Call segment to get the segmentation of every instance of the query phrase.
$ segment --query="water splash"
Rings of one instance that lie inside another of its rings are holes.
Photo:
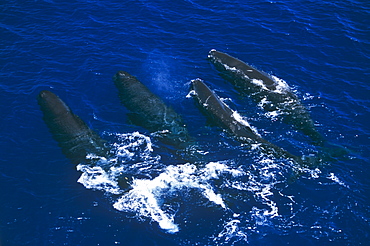
[[[110,159],[98,158],[95,156],[90,157],[96,159],[95,166],[79,164],[76,169],[82,173],[78,181],[88,189],[93,189],[103,191],[109,194],[120,195],[120,197],[114,201],[113,207],[118,210],[133,213],[142,218],[145,217],[157,222],[162,229],[169,233],[174,233],[179,231],[178,225],[175,223],[176,205],[168,199],[179,194],[185,190],[193,189],[200,193],[204,198],[223,209],[227,208],[221,194],[216,193],[212,184],[211,180],[219,179],[221,175],[226,173],[234,177],[244,175],[244,171],[227,166],[227,162],[210,162],[202,166],[198,166],[190,163],[172,165],[165,167],[159,162],[160,158],[153,152],[152,144],[150,138],[137,132],[127,134],[112,134],[117,141],[113,145],[112,152],[116,154]],[[119,180],[130,175],[133,175],[129,190],[127,191],[119,186]]]
[[[200,192],[206,199],[225,209],[227,208],[220,194],[216,194],[210,182],[211,179],[218,179],[221,173],[229,173],[233,176],[243,175],[242,171],[229,168],[226,164],[215,162],[207,163],[204,168],[199,168],[193,164],[184,164],[168,166],[161,174],[152,180],[146,179],[135,179],[132,185],[132,190],[120,197],[117,202],[113,205],[117,210],[130,212],[134,211],[138,216],[150,218],[158,223],[160,227],[170,233],[174,233],[179,231],[178,226],[174,223],[175,212],[168,208],[172,206],[166,202],[166,197],[170,197],[174,195],[180,195],[183,190],[190,189],[194,189]]]

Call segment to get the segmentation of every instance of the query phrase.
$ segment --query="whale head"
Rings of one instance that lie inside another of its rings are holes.
[[[138,84],[138,81],[135,76],[133,76],[127,72],[123,71],[119,71],[114,75],[113,79],[116,86],[120,92],[126,91],[129,88],[134,85]]]
[[[40,92],[37,99],[41,109],[43,112],[45,116],[54,117],[62,116],[71,112],[70,108],[56,95],[49,91],[45,90]]]
[[[133,77],[133,76],[128,73],[129,72],[122,71],[118,71],[115,76],[115,78],[118,78],[125,79]]]
[[[116,83],[120,82],[121,83],[125,82],[130,81],[135,78],[135,77],[128,73],[129,72],[122,71],[118,71],[114,76],[113,78]]]

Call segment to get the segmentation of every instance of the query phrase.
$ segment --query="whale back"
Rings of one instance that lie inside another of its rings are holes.
[[[214,119],[224,128],[228,130],[239,139],[238,140],[244,143],[259,145],[262,151],[268,154],[272,154],[278,157],[285,157],[293,160],[300,165],[304,165],[302,159],[271,143],[263,138],[253,130],[245,120],[240,120],[238,114],[227,106],[218,96],[215,92],[214,92],[200,79],[191,80],[191,95],[195,98],[197,103],[205,114],[212,117]]]
[[[191,140],[186,127],[180,115],[177,114],[173,108],[166,105],[158,96],[154,94],[143,84],[135,77],[124,71],[118,71],[113,79],[118,91],[121,102],[131,113],[132,122],[145,128],[159,137],[159,139],[168,144],[180,147],[187,146]]]
[[[265,110],[271,112],[275,111],[279,115],[281,115],[283,120],[293,126],[304,134],[310,137],[314,144],[321,145],[324,143],[324,139],[317,130],[306,107],[302,103],[298,97],[283,80],[274,79],[269,75],[256,69],[240,60],[229,55],[212,49],[209,53],[208,58],[225,79],[230,82],[241,92],[247,94]]]
[[[224,128],[229,130],[232,134],[239,138],[243,138],[252,142],[259,141],[265,141],[255,133],[247,124],[247,122],[243,122],[236,118],[236,113],[225,104],[201,79],[196,79],[191,81],[191,90],[194,91],[190,94],[196,99],[197,103],[205,114],[210,117],[218,123]]]
[[[82,119],[73,113],[71,109],[55,94],[49,91],[41,91],[38,96],[38,103],[44,116],[43,118],[54,138],[58,143],[61,148],[63,153],[75,164],[77,164],[86,161],[86,156],[89,154],[93,154],[101,156],[107,156],[107,150],[105,146],[105,141],[100,138],[94,131],[92,131]]]
[[[253,80],[251,79],[259,80],[263,82],[264,86],[270,90],[276,90],[277,85],[275,81],[267,74],[256,69],[242,61],[227,54],[213,49],[209,53],[208,58],[215,64],[217,63],[221,65],[226,66],[230,69],[234,69],[241,72],[240,76],[246,76],[248,79]]]

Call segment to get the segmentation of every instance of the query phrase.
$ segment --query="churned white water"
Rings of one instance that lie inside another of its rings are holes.
[[[104,159],[97,161],[95,166],[79,164],[76,169],[82,173],[78,181],[88,189],[94,189],[121,196],[114,202],[113,206],[116,210],[134,213],[139,217],[145,217],[157,222],[160,227],[170,233],[174,233],[180,231],[175,221],[176,212],[171,207],[171,203],[166,201],[166,198],[174,195],[180,195],[184,190],[193,189],[200,193],[206,199],[223,209],[227,208],[221,194],[216,193],[210,181],[214,179],[218,179],[221,174],[227,173],[234,177],[244,175],[242,170],[229,167],[227,163],[219,162],[210,162],[200,167],[194,164],[187,163],[170,165],[165,168],[155,178],[138,178],[132,177],[132,181],[130,189],[126,191],[121,190],[118,184],[118,180],[127,177],[127,171],[130,167],[125,166],[125,162],[134,157],[138,149],[141,155],[138,159],[138,165],[141,161],[144,167],[147,163],[158,159],[154,156],[150,138],[137,132],[130,134],[121,134],[117,137],[122,141],[114,144],[116,156],[109,160]]]

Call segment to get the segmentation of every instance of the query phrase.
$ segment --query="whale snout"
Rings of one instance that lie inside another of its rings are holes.
[[[198,94],[202,94],[202,92],[206,91],[206,88],[204,82],[202,81],[203,80],[198,78],[191,81],[191,89],[195,91]]]
[[[130,78],[133,76],[131,75],[127,72],[123,71],[118,71],[115,76],[115,79],[120,79],[118,78],[125,79]]]
[[[51,104],[52,104],[52,102],[59,100],[59,97],[53,93],[49,91],[45,90],[44,90],[40,92],[37,98],[39,104],[45,106]]]
[[[218,51],[214,49],[213,49],[209,51],[208,55],[208,59],[212,59],[213,58],[214,59],[218,57],[221,53]]]
[[[55,97],[57,96],[53,93],[49,91],[45,90],[44,90],[40,92],[38,96],[38,99],[47,100],[51,98]]]
[[[45,115],[53,115],[53,116],[61,114],[68,113],[70,110],[68,106],[55,94],[52,92],[46,90],[42,90],[39,94],[37,99],[42,111],[43,111]]]

